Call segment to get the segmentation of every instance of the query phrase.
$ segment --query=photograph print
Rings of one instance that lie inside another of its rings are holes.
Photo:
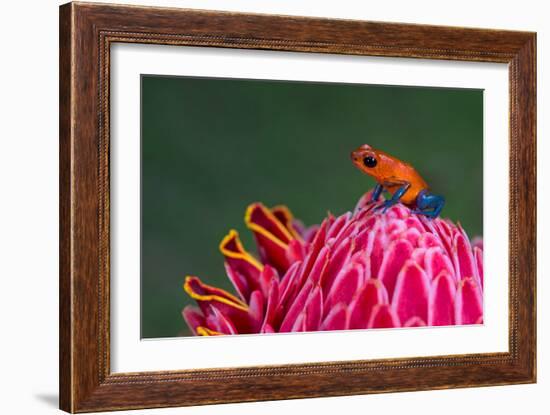
[[[141,78],[141,333],[143,339],[176,337],[266,334],[344,330],[361,330],[483,324],[483,90],[380,85],[164,76],[144,74]]]

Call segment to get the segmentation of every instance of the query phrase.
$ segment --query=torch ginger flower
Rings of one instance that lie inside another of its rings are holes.
[[[480,324],[483,320],[483,268],[482,243],[471,244],[464,230],[449,220],[431,219],[412,213],[408,207],[398,203],[384,213],[376,208],[382,202],[372,202],[368,192],[360,200],[355,210],[336,217],[329,215],[319,226],[307,229],[293,217],[286,207],[267,208],[259,203],[250,204],[245,215],[246,226],[255,234],[260,261],[244,249],[236,231],[232,230],[220,243],[220,250],[224,257],[226,272],[238,295],[205,284],[196,276],[187,276],[183,288],[197,303],[199,307],[187,306],[181,314],[195,335],[293,332],[400,327]]]

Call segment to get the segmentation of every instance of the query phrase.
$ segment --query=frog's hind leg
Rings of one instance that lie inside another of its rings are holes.
[[[416,214],[421,214],[433,218],[438,217],[445,204],[445,200],[443,196],[437,195],[432,194],[425,190],[422,190],[418,195],[416,201],[416,205],[417,209],[411,211]]]

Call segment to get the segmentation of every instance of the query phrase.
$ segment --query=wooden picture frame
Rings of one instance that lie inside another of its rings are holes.
[[[328,396],[525,383],[536,381],[536,279],[536,33],[403,24],[216,12],[161,8],[78,3],[70,3],[60,7],[60,408],[69,412],[83,412]],[[110,327],[109,116],[109,94],[110,46],[117,42],[291,51],[322,53],[505,63],[509,64],[510,146],[510,187],[509,352],[428,357],[298,364],[274,366],[135,373],[110,373]]]

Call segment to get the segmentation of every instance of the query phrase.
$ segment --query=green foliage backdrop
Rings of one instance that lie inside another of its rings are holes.
[[[180,314],[182,308],[191,302],[181,287],[186,274],[198,275],[207,283],[233,290],[225,274],[218,243],[230,228],[238,230],[246,247],[253,252],[255,243],[243,223],[244,210],[250,202],[260,201],[267,205],[286,204],[296,216],[308,224],[319,223],[328,211],[339,214],[352,209],[360,196],[374,185],[374,181],[357,170],[349,161],[349,152],[365,142],[413,164],[428,182],[433,192],[444,195],[447,203],[441,215],[461,222],[470,236],[482,234],[483,91],[479,90],[245,80],[148,76],[142,76],[142,270],[142,338],[169,337],[189,334]]]

